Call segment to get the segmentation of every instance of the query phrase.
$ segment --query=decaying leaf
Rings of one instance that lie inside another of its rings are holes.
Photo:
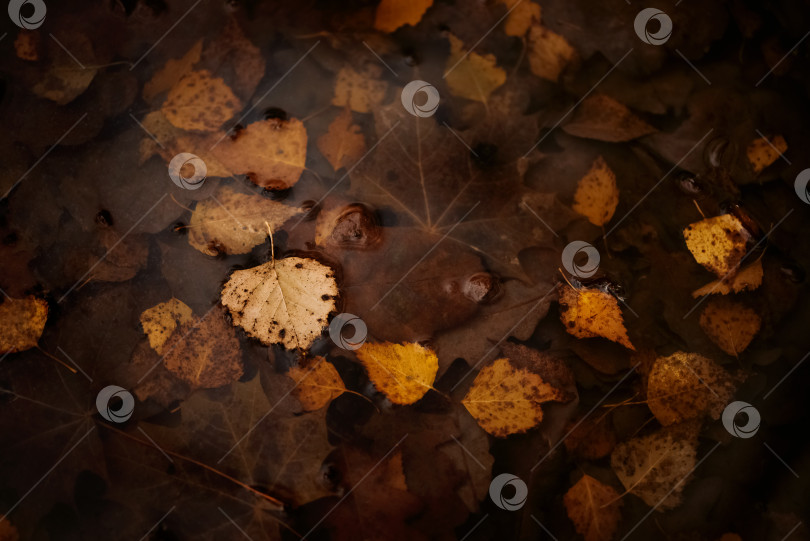
[[[746,154],[749,162],[755,173],[759,173],[778,159],[780,155],[787,151],[788,146],[784,138],[780,135],[776,135],[771,138],[761,137],[754,140],[750,143],[746,149]]]
[[[144,84],[142,95],[144,99],[149,102],[156,96],[173,88],[183,76],[192,70],[193,65],[199,62],[202,51],[203,44],[203,40],[198,40],[184,56],[178,59],[169,59],[164,67],[156,72],[148,82]]]
[[[97,68],[87,67],[95,62],[95,55],[90,40],[85,36],[76,32],[70,32],[61,36],[65,46],[72,52],[70,53],[53,43],[49,44],[50,49],[53,53],[52,63],[44,77],[37,82],[31,89],[36,95],[50,100],[60,105],[64,105],[69,103],[85,92],[98,72]],[[77,63],[76,57],[83,59],[83,67]]]
[[[164,345],[178,326],[190,322],[192,318],[192,309],[178,299],[173,298],[168,301],[156,305],[144,311],[139,318],[144,331],[148,337],[150,346],[159,354],[163,353]]]
[[[688,476],[695,467],[697,440],[699,425],[693,421],[681,424],[665,427],[647,436],[636,437],[619,444],[611,455],[611,466],[627,491],[639,497],[649,506],[661,511],[677,507],[682,502],[682,492],[688,481]]]
[[[526,0],[500,0],[510,11],[504,23],[504,31],[507,36],[520,37],[525,36],[531,26],[540,22],[541,18],[541,7],[537,3]]]
[[[618,302],[614,296],[598,289],[576,289],[565,284],[559,284],[558,290],[560,309],[560,317],[568,333],[579,338],[603,337],[618,343],[630,349],[635,350],[629,339]]]
[[[578,137],[610,142],[623,142],[632,140],[655,132],[657,130],[632,113],[626,106],[614,99],[604,94],[594,94],[585,99],[576,110],[573,119],[562,127],[565,132]]]
[[[33,62],[37,61],[39,58],[39,53],[40,35],[38,31],[24,29],[20,29],[14,42],[14,49],[17,57],[23,60]]]
[[[287,374],[297,383],[293,392],[305,411],[314,411],[320,409],[345,392],[346,388],[334,365],[322,357],[314,357],[301,362],[299,366],[292,366]]]
[[[542,403],[553,400],[564,400],[568,398],[565,393],[546,382],[539,376],[526,369],[513,366],[508,359],[500,358],[481,370],[477,376],[462,403],[483,429],[497,437],[505,437],[511,434],[526,432],[542,421],[543,417]]]
[[[725,214],[696,222],[685,228],[683,232],[687,247],[697,262],[723,279],[738,266],[746,252],[746,247],[751,235],[737,218],[731,214]]]
[[[761,257],[750,264],[742,268],[735,274],[725,279],[719,279],[711,282],[696,290],[692,294],[693,298],[713,294],[719,294],[726,295],[730,293],[736,293],[747,290],[749,291],[757,289],[761,285],[763,277],[763,269]]]
[[[433,0],[381,0],[376,10],[374,28],[383,32],[390,33],[405,25],[416,25],[420,20],[429,7],[433,5]]]
[[[568,452],[587,460],[595,460],[609,455],[616,445],[616,435],[612,428],[609,417],[602,415],[594,416],[575,421],[572,420],[566,428],[567,437],[563,441]]]
[[[700,326],[713,342],[725,352],[735,356],[745,350],[760,329],[761,319],[756,311],[742,303],[726,298],[712,298],[707,303],[700,317]]]
[[[438,369],[438,360],[434,351],[415,343],[396,344],[392,343],[373,343],[367,342],[355,352],[366,369],[372,382],[382,392],[395,404],[411,404],[422,398],[432,386]]]
[[[256,246],[264,242],[268,236],[267,226],[274,232],[289,219],[303,210],[261,196],[242,193],[227,185],[218,188],[209,199],[198,202],[190,218],[188,241],[191,246],[203,253],[214,256],[222,252],[229,254],[239,254],[248,253]]]
[[[334,309],[338,292],[333,269],[312,259],[296,257],[289,257],[279,260],[274,260],[253,268],[234,271],[222,291],[222,304],[228,308],[235,324],[243,328],[248,334],[266,344],[283,344],[287,349],[295,348],[308,349],[326,326],[329,313]]]
[[[462,41],[452,34],[448,34],[451,48],[446,67],[447,72],[445,79],[450,92],[455,96],[486,103],[493,91],[506,82],[506,71],[497,66],[495,56],[491,54],[482,55],[465,50]]]
[[[358,71],[348,66],[342,68],[338,73],[336,79],[332,104],[341,107],[348,107],[352,110],[361,113],[366,113],[370,112],[382,103],[386,96],[388,84],[380,78],[382,71],[382,67],[372,64],[367,64],[362,71]]]
[[[112,229],[103,229],[100,234],[101,242],[105,250],[104,257],[90,256],[89,261],[91,270],[87,281],[123,282],[132,278],[147,264],[149,247],[148,238],[144,235],[133,235],[123,236]]]
[[[317,146],[320,151],[327,159],[332,167],[336,171],[342,168],[351,166],[361,158],[366,150],[366,142],[360,126],[352,123],[351,111],[347,108],[333,120],[325,134],[318,138]]]
[[[587,217],[590,222],[597,226],[602,226],[610,221],[616,209],[619,199],[619,192],[617,187],[615,175],[600,155],[594,162],[586,175],[580,179],[574,198],[573,210]]]
[[[48,303],[44,300],[30,296],[23,299],[6,298],[0,305],[0,354],[5,354],[11,352],[17,352],[36,347],[38,340],[44,329],[48,314]]]
[[[647,402],[650,409],[661,424],[666,426],[692,419],[697,419],[708,416],[715,420],[720,418],[723,410],[732,398],[736,388],[731,376],[720,366],[710,359],[695,353],[677,352],[669,356],[656,358],[648,378],[647,391]]]
[[[212,75],[208,70],[197,70],[186,73],[170,90],[168,96],[161,109],[166,118],[175,126],[184,130],[208,132],[217,130],[242,107],[240,101],[223,79]]]
[[[528,50],[529,66],[532,73],[544,79],[557,82],[561,74],[569,64],[575,61],[577,55],[575,50],[564,37],[550,30],[539,24],[535,24],[529,29],[528,38]]]
[[[586,474],[568,490],[563,499],[569,519],[574,523],[577,532],[584,537],[585,541],[610,541],[615,533],[621,518],[620,510],[622,503],[617,492],[613,487],[604,484],[593,477]]]

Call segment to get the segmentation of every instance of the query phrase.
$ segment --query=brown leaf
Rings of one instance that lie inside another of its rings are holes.
[[[337,73],[332,104],[339,107],[347,107],[354,111],[361,113],[366,113],[370,112],[380,105],[386,96],[388,85],[385,81],[380,79],[382,72],[382,67],[372,64],[367,64],[360,72],[349,66],[344,67]]]
[[[447,73],[445,79],[450,93],[455,96],[487,103],[492,92],[506,82],[506,71],[497,66],[495,56],[491,54],[481,55],[475,52],[465,50],[462,41],[452,34],[447,33],[451,48],[445,69]]]
[[[159,354],[163,353],[164,345],[178,326],[192,321],[192,309],[175,297],[167,301],[156,305],[144,311],[139,318],[144,331],[148,337],[150,346]]]
[[[763,269],[761,257],[752,263],[742,268],[734,274],[723,279],[715,280],[692,292],[693,298],[713,294],[719,294],[726,295],[730,293],[736,293],[747,290],[749,291],[757,289],[761,285],[763,277]]]
[[[577,532],[584,537],[585,541],[610,541],[615,533],[621,518],[620,510],[622,503],[616,490],[592,477],[586,474],[567,491],[563,499],[568,516],[574,524]]]
[[[299,366],[292,366],[287,375],[297,383],[293,392],[305,411],[314,411],[320,409],[345,392],[346,388],[340,376],[334,366],[321,356],[301,361]]]
[[[222,78],[213,76],[208,70],[199,70],[189,72],[178,81],[169,92],[168,96],[161,109],[166,118],[175,126],[184,130],[193,131],[209,132],[217,130],[242,107],[240,101]]]
[[[360,127],[352,122],[351,111],[347,108],[333,120],[325,134],[318,138],[317,146],[320,151],[327,159],[335,171],[354,164],[362,157],[366,150],[366,141]]]
[[[5,354],[11,352],[17,352],[36,347],[38,340],[44,329],[48,314],[48,303],[43,300],[30,296],[23,299],[6,298],[0,306],[0,354]]]
[[[624,105],[612,98],[603,94],[595,94],[585,99],[577,109],[572,120],[562,127],[565,132],[578,137],[610,142],[626,142],[658,131],[636,116]]]
[[[753,309],[739,302],[726,298],[712,298],[708,302],[700,317],[700,326],[713,342],[725,352],[735,356],[744,351],[759,331],[761,324],[761,318]]]
[[[542,78],[556,83],[563,71],[577,60],[577,52],[562,35],[558,34],[539,24],[533,24],[529,30],[528,37],[528,50],[529,66],[532,73]]]

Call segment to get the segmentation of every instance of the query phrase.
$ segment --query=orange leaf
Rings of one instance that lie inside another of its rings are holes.
[[[595,94],[585,99],[577,109],[572,121],[562,127],[565,132],[578,137],[610,142],[623,142],[654,133],[656,130],[634,114],[623,104],[608,96],[601,94]]]
[[[287,374],[297,383],[294,393],[305,411],[314,411],[323,407],[342,394],[346,389],[344,384],[334,365],[328,362],[321,356],[302,362],[300,366],[292,366]]]
[[[760,329],[761,319],[754,310],[741,303],[725,298],[713,298],[707,304],[700,317],[700,326],[713,342],[725,352],[735,356],[745,350]]]
[[[544,79],[557,83],[560,75],[566,67],[576,59],[577,55],[576,51],[564,37],[536,23],[529,29],[528,38],[528,50],[529,66],[532,73]]]
[[[345,109],[342,113],[335,118],[329,126],[328,131],[317,140],[317,147],[327,159],[335,171],[352,165],[360,159],[366,150],[366,141],[361,129],[358,125],[352,123],[352,117],[349,109]]]
[[[711,294],[719,294],[726,295],[733,292],[735,293],[746,290],[755,290],[761,285],[763,277],[763,269],[761,259],[757,259],[751,264],[744,267],[732,276],[726,278],[713,281],[698,289],[692,293],[693,298]]]
[[[620,510],[622,503],[616,490],[592,477],[586,474],[568,490],[563,499],[568,516],[574,524],[577,532],[583,536],[586,541],[609,541],[613,536],[621,519]]]
[[[699,221],[689,225],[683,232],[687,247],[697,262],[720,277],[723,278],[736,268],[745,254],[747,243],[751,236],[740,221],[734,215],[726,214]]]
[[[781,135],[777,135],[772,138],[761,137],[751,142],[746,149],[746,153],[749,161],[755,173],[759,173],[778,159],[788,148],[786,141]]]
[[[13,351],[17,352],[36,347],[38,340],[44,329],[48,314],[48,303],[43,300],[30,296],[24,299],[17,299],[7,298],[0,306],[0,355]]]
[[[602,226],[612,218],[618,204],[619,196],[615,175],[600,155],[593,163],[589,171],[579,182],[574,198],[573,210],[587,217],[590,222],[597,226]]]
[[[433,4],[433,0],[381,0],[376,11],[374,24],[374,28],[383,32],[390,33],[407,24],[412,25],[416,25],[420,20],[429,7]]]
[[[568,333],[579,338],[603,337],[623,345],[629,349],[636,350],[629,340],[617,299],[610,294],[597,289],[575,289],[565,284],[559,284],[558,289],[561,320],[565,326]]]
[[[432,350],[415,343],[396,344],[387,342],[383,343],[366,343],[355,353],[366,369],[372,382],[382,392],[395,404],[411,404],[422,398],[433,385],[438,368],[438,358]]]

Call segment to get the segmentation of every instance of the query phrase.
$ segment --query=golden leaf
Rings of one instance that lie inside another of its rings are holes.
[[[315,358],[303,361],[300,366],[291,367],[288,374],[297,384],[293,392],[305,411],[315,411],[325,406],[332,400],[345,392],[346,388],[339,374],[333,365],[320,356]]]
[[[30,296],[23,299],[6,298],[0,306],[0,354],[23,351],[37,346],[37,342],[44,329],[48,314],[48,303],[44,300]]]
[[[172,87],[161,109],[166,118],[175,126],[184,130],[209,132],[217,130],[242,107],[240,101],[222,78],[213,76],[208,70],[195,70],[187,73]]]
[[[763,270],[761,258],[756,260],[752,263],[742,268],[735,274],[725,279],[719,279],[711,282],[691,293],[693,298],[713,294],[721,294],[726,295],[730,293],[735,293],[746,290],[755,290],[761,285],[763,277]]]
[[[382,70],[379,66],[368,64],[361,73],[348,66],[341,68],[336,77],[332,104],[341,107],[348,106],[351,110],[361,113],[368,113],[381,104],[385,98],[388,84],[379,78]]]
[[[526,369],[514,367],[508,360],[502,357],[480,371],[462,402],[465,407],[483,429],[497,437],[505,437],[511,434],[524,432],[536,426],[543,418],[542,403],[553,400],[566,400],[567,394],[547,383],[538,375]]]
[[[621,310],[615,297],[598,289],[575,289],[565,284],[560,284],[558,289],[561,319],[568,333],[579,338],[603,337],[620,344],[630,349],[635,350],[629,339],[623,320]]]
[[[609,142],[626,142],[655,132],[656,130],[633,113],[623,104],[604,94],[596,94],[588,97],[579,105],[572,120],[563,126],[563,130],[567,133],[575,136]]]
[[[386,395],[390,401],[396,404],[411,404],[422,398],[433,385],[438,369],[438,358],[432,350],[415,343],[396,344],[387,342],[383,343],[373,343],[367,342],[355,352],[366,369],[370,379],[378,389]]]
[[[294,348],[306,349],[321,335],[329,314],[335,307],[338,290],[332,269],[312,259],[296,257],[288,257],[248,269],[234,271],[222,290],[222,304],[228,308],[233,318],[233,323],[243,328],[247,334],[258,339],[266,345],[280,344],[289,349]]]
[[[602,226],[612,218],[619,201],[619,193],[616,183],[615,175],[600,155],[593,163],[587,174],[579,181],[574,198],[573,210],[587,217],[590,222],[597,226]]]
[[[139,318],[144,331],[148,337],[150,345],[158,354],[163,354],[163,346],[178,326],[189,322],[192,318],[192,309],[175,297],[167,301],[156,305],[144,311]]]
[[[725,352],[735,356],[745,350],[759,330],[761,325],[761,319],[754,310],[739,302],[726,298],[713,298],[707,304],[700,316],[700,326],[713,342]]]
[[[720,277],[723,278],[736,268],[745,254],[747,243],[751,236],[740,221],[734,216],[730,214],[725,214],[696,222],[685,228],[683,232],[687,247],[697,262]]]
[[[375,29],[383,32],[390,33],[402,26],[407,25],[417,25],[426,11],[433,4],[433,0],[381,0],[376,10],[374,25]]]
[[[665,426],[691,419],[700,418],[707,415],[714,419],[719,419],[725,406],[729,403],[735,391],[735,386],[729,374],[712,360],[695,353],[677,352],[669,356],[656,358],[648,378],[647,401],[649,408],[661,424]]]
[[[154,97],[169,90],[176,85],[182,77],[192,70],[193,65],[199,62],[201,56],[203,41],[199,39],[195,44],[184,56],[179,59],[169,59],[163,68],[157,71],[148,82],[144,84],[142,95],[145,101],[151,102]]]
[[[352,165],[363,156],[366,150],[366,142],[360,126],[352,123],[352,117],[349,108],[345,110],[331,122],[326,133],[317,139],[317,146],[320,151],[329,162],[335,171]]]
[[[592,477],[586,474],[564,494],[563,500],[569,519],[573,522],[577,532],[584,537],[585,541],[611,541],[621,519],[621,514],[620,510],[622,503],[616,490]]]
[[[771,138],[760,137],[752,141],[746,149],[747,158],[755,173],[759,173],[778,159],[788,148],[786,141],[781,135],[777,135]]]
[[[564,37],[536,23],[529,29],[528,38],[528,50],[529,66],[532,73],[544,79],[557,83],[560,75],[566,67],[576,59],[577,55],[576,51],[567,41]]]
[[[495,56],[491,54],[482,55],[464,50],[462,41],[452,34],[448,34],[451,47],[450,55],[447,61],[446,70],[450,71],[446,76],[446,80],[450,93],[456,96],[486,103],[493,91],[505,83],[506,79],[506,71],[497,66]]]
[[[190,218],[188,241],[191,246],[205,254],[215,256],[221,251],[230,254],[241,254],[248,253],[256,246],[264,242],[267,237],[267,225],[274,232],[290,218],[303,211],[299,208],[292,207],[259,195],[239,193],[229,186],[220,186],[211,198],[198,202]]]

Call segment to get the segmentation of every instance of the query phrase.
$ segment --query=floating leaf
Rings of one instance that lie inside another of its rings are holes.
[[[755,173],[759,173],[778,159],[788,148],[786,141],[781,135],[777,135],[771,138],[761,137],[754,140],[746,147],[746,154],[749,162]]]
[[[723,279],[715,280],[696,290],[692,294],[693,298],[713,294],[719,294],[726,295],[730,293],[735,293],[746,290],[755,290],[761,285],[763,277],[763,269],[761,257],[752,263],[740,269],[737,273]]]
[[[697,262],[723,279],[737,267],[746,252],[747,241],[752,237],[740,221],[732,214],[726,214],[702,220],[689,225],[683,232],[687,247]]]
[[[417,25],[426,11],[433,4],[433,0],[381,0],[376,10],[374,28],[383,32],[390,33],[405,25]]]
[[[358,358],[363,364],[369,374],[370,381],[395,404],[411,404],[422,398],[433,385],[438,368],[438,359],[433,351],[415,343],[396,344],[392,343],[373,343],[367,342],[355,352]]]
[[[446,82],[451,93],[455,96],[486,103],[493,91],[505,83],[506,79],[506,71],[497,66],[495,56],[491,54],[481,55],[477,53],[464,50],[462,41],[452,34],[448,34],[451,48],[446,67]]]
[[[563,500],[569,518],[574,524],[577,532],[584,537],[585,541],[610,541],[615,533],[621,518],[620,510],[622,503],[616,490],[592,477],[586,474],[565,493]]]
[[[568,333],[579,338],[603,337],[618,343],[630,349],[635,350],[629,339],[618,302],[614,296],[598,289],[575,289],[565,284],[559,284],[558,289],[561,319]]]
[[[192,318],[192,309],[176,298],[173,298],[168,301],[156,305],[144,311],[139,318],[144,331],[148,337],[150,346],[159,354],[163,353],[165,343],[169,338],[178,326],[190,322]]]
[[[178,59],[169,59],[164,67],[156,72],[148,82],[144,84],[142,95],[144,99],[149,102],[156,96],[173,88],[183,76],[191,71],[193,66],[200,60],[203,44],[203,40],[198,40],[184,56]]]
[[[300,366],[292,366],[287,375],[297,383],[293,392],[305,411],[314,411],[320,409],[345,392],[346,388],[334,365],[322,357],[317,357],[300,362]]]
[[[735,356],[745,350],[760,329],[761,319],[755,311],[741,303],[727,298],[712,298],[707,304],[700,316],[700,326],[713,342],[725,352]]]
[[[4,354],[12,351],[17,352],[36,347],[38,340],[44,329],[48,314],[48,303],[44,300],[30,296],[23,299],[6,298],[0,306],[0,354]]]
[[[626,142],[656,132],[656,129],[649,125],[634,114],[623,104],[604,94],[595,94],[586,98],[577,108],[572,120],[562,127],[565,132],[578,137],[610,142]]]
[[[574,198],[573,210],[587,217],[590,222],[597,226],[603,226],[612,218],[618,204],[619,196],[615,175],[600,155],[594,162],[586,175],[580,179]]]
[[[335,171],[353,165],[362,157],[366,150],[366,142],[360,126],[352,123],[352,117],[349,109],[345,109],[342,113],[335,118],[329,126],[328,131],[317,140],[317,147],[326,158]]]

